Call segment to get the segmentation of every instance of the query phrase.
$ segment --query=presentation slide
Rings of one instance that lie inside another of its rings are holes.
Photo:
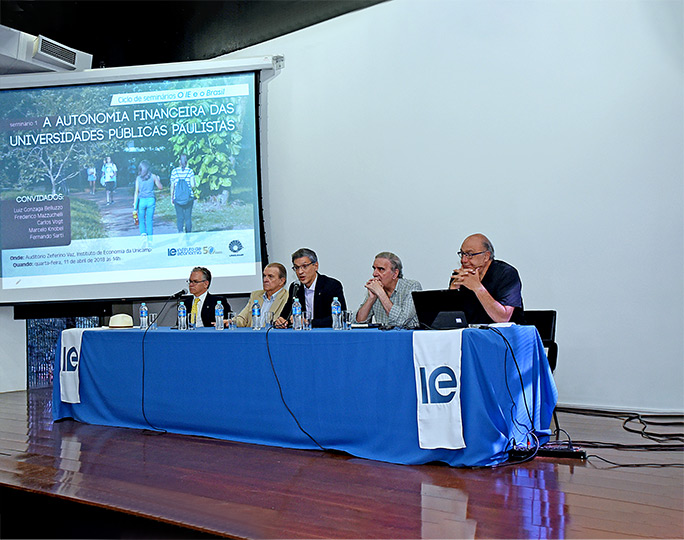
[[[31,301],[150,297],[161,297],[178,291],[194,266],[208,266],[217,281],[211,290],[223,293],[244,293],[260,287],[261,266],[259,204],[256,74],[252,72],[5,90],[0,91],[0,304]]]

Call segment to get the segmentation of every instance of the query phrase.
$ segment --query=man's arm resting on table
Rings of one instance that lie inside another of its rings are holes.
[[[484,286],[480,284],[480,286],[474,292],[482,306],[492,320],[496,323],[509,322],[514,312],[515,308],[511,306],[502,305],[501,303],[494,299]]]

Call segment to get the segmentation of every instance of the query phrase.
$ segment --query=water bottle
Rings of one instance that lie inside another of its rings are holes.
[[[298,298],[295,297],[292,305],[292,309],[293,329],[296,330],[302,330],[302,310],[301,305]]]
[[[342,313],[341,304],[336,296],[335,296],[331,305],[332,319],[332,326],[333,330],[339,330],[343,329],[342,318]]]
[[[148,327],[148,315],[149,313],[148,308],[144,302],[140,304],[140,312],[139,310],[140,318],[140,329],[145,331]]]
[[[187,312],[185,304],[181,301],[178,305],[178,330],[187,330]]]
[[[258,302],[258,300],[254,300],[252,308],[252,330],[261,330],[261,308]]]
[[[215,329],[219,331],[224,330],[224,309],[221,301],[220,300],[216,302],[215,313]]]

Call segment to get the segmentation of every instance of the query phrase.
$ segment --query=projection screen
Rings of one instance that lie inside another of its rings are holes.
[[[0,304],[49,301],[166,297],[182,288],[192,266],[207,266],[213,274],[212,292],[243,294],[259,287],[264,247],[259,166],[258,88],[261,69],[274,69],[270,56],[256,63],[216,60],[151,66],[90,70],[84,72],[1,77],[0,83]]]

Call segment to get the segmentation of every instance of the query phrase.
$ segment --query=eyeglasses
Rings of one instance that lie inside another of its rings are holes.
[[[185,281],[189,284],[194,284],[196,285],[206,281],[208,280],[193,280],[189,279]]]
[[[299,266],[295,265],[292,266],[292,269],[296,272],[300,270],[300,269],[303,270],[316,263],[313,263],[309,262],[311,263],[306,263],[302,265]]]
[[[486,250],[484,251],[473,253],[464,252],[460,251],[456,254],[461,258],[465,258],[470,259],[473,257],[487,252]]]

